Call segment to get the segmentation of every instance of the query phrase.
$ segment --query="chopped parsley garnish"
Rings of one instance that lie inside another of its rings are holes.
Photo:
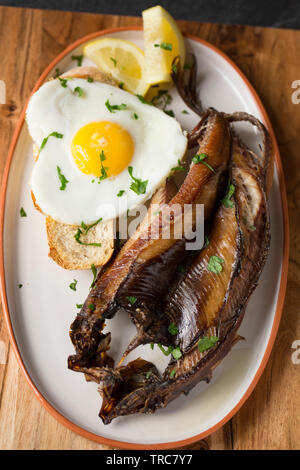
[[[78,67],[82,66],[83,56],[84,55],[72,55],[72,60],[77,61],[77,63]]]
[[[183,264],[179,264],[178,267],[178,271],[182,273],[185,273],[186,272],[186,268]]]
[[[121,197],[125,192],[125,190],[120,190],[117,195],[117,197]]]
[[[143,181],[133,176],[133,169],[130,165],[128,168],[128,171],[133,181],[130,186],[130,189],[139,195],[141,194],[145,194],[147,185],[148,184],[148,180]]]
[[[171,67],[173,72],[173,73],[177,74],[178,70],[177,66],[175,63],[171,65],[173,66]]]
[[[82,220],[81,225],[81,227],[85,230],[84,234],[86,235],[90,229],[96,225],[103,220],[101,219],[103,218],[100,218],[93,223],[89,225],[86,225]]]
[[[172,322],[171,322],[168,328],[169,333],[172,335],[177,335],[179,331],[177,326]]]
[[[248,228],[250,229],[248,230],[255,231],[256,229],[256,227],[254,225],[250,225]]]
[[[205,237],[205,246],[208,246],[210,243],[209,239],[206,235]]]
[[[215,171],[212,166],[205,161],[203,161],[207,158],[208,158],[207,154],[203,153],[199,154],[197,154],[193,157],[192,162],[196,164],[201,163],[208,167],[212,172],[216,172]]]
[[[90,84],[91,83],[95,81],[94,80],[92,77],[88,77],[87,80]]]
[[[100,247],[102,246],[101,243],[89,243],[83,242],[80,238],[83,233],[81,229],[78,227],[76,234],[75,233],[74,237],[77,242],[78,243],[82,245],[89,246],[93,246]]]
[[[97,270],[94,264],[92,264],[91,267],[92,272],[93,276],[93,280],[90,286],[90,289],[94,287],[96,281],[97,275]]]
[[[151,369],[149,372],[148,370],[145,376],[147,380],[148,379],[149,379],[152,374],[152,373]]]
[[[186,110],[182,110],[182,114],[188,114],[190,113]]]
[[[165,114],[169,115],[171,117],[175,117],[175,115],[173,111],[174,110],[164,110]]]
[[[74,94],[76,94],[80,97],[81,97],[85,94],[84,93],[81,87],[79,87],[79,86],[74,89]]]
[[[59,189],[61,190],[65,190],[68,182],[69,182],[66,178],[61,172],[61,170],[59,166],[57,166],[57,171],[59,179],[61,183],[61,185]]]
[[[23,286],[23,284],[18,284],[18,288],[22,288]]]
[[[112,57],[110,57],[110,59],[113,63],[116,68],[117,62],[117,60]]]
[[[107,171],[105,170],[108,170],[108,167],[104,167],[103,165],[103,161],[107,160],[106,159],[103,149],[100,154],[101,171],[101,175],[100,175],[98,183],[99,183],[103,180],[107,178],[108,178]]]
[[[171,353],[174,359],[178,360],[182,357],[182,353],[179,347],[178,347],[174,349],[173,349]]]
[[[137,113],[133,113],[132,117],[135,121],[136,119],[137,121],[138,117]]]
[[[204,337],[198,341],[198,348],[200,352],[202,352],[212,347],[218,342],[219,338],[215,336],[210,336],[212,337]]]
[[[168,51],[172,51],[172,44],[167,42],[162,42],[159,44],[154,44],[154,47],[159,47],[163,49]]]
[[[159,348],[163,353],[163,354],[167,356],[173,351],[173,347],[171,346],[170,346],[165,350],[163,346],[162,347],[161,343],[157,343],[157,344]]]
[[[150,347],[152,351],[154,348],[154,343],[150,343]]]
[[[111,105],[109,102],[109,98],[105,103],[106,106],[109,111],[109,112],[114,113],[117,111],[123,110],[127,109],[127,105],[123,103],[124,104],[118,105]]]
[[[176,369],[174,369],[170,372],[169,377],[171,380],[175,375],[176,373]]]
[[[180,159],[178,159],[178,166],[171,168],[172,173],[173,172],[182,171],[186,171],[185,167],[182,165]]]
[[[83,304],[76,304],[76,306],[79,310],[80,309],[83,307]]]
[[[152,98],[151,102],[153,105],[161,107],[164,111],[166,107],[166,106],[170,104],[172,101],[172,97],[168,92],[168,90],[164,89],[160,89],[157,94]]]
[[[221,200],[222,204],[227,208],[231,208],[234,207],[234,203],[231,199],[235,191],[235,186],[229,181],[228,183],[225,197]]]
[[[41,151],[45,146],[49,138],[49,137],[53,137],[61,139],[63,138],[63,134],[59,133],[55,131],[51,133],[46,137],[44,138],[40,147],[39,151]]]
[[[207,269],[212,272],[216,274],[218,274],[223,270],[222,265],[224,262],[225,261],[221,258],[217,256],[214,255],[210,257],[208,265],[207,264]]]
[[[131,305],[134,305],[136,303],[137,299],[135,296],[128,296],[127,298]]]
[[[124,82],[120,82],[119,84],[119,88],[122,89],[124,89]]]
[[[152,102],[150,102],[146,100],[145,99],[142,95],[138,94],[136,94],[137,98],[144,104],[152,105]]]
[[[59,68],[56,68],[55,71],[55,78],[56,78],[60,75],[60,71]]]
[[[95,306],[93,303],[92,303],[88,304],[88,306],[89,310],[94,311],[96,307]]]
[[[20,216],[23,217],[27,217],[27,213],[25,211],[23,207],[21,207],[20,212]]]
[[[58,77],[59,80],[62,87],[66,88],[67,87],[67,83],[68,79],[66,78],[62,78]]]
[[[76,289],[77,283],[78,282],[75,278],[74,280],[75,281],[69,284],[69,288],[75,291],[78,289]]]

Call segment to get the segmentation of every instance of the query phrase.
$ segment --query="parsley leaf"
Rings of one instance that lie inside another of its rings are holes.
[[[94,304],[92,303],[88,304],[89,311],[90,310],[93,312],[95,309],[96,308]]]
[[[62,87],[66,88],[67,87],[67,83],[68,79],[64,78],[62,78],[58,77],[59,80]]]
[[[152,373],[151,369],[150,371],[147,371],[145,377],[147,378],[145,379],[149,379]]]
[[[182,165],[180,159],[178,159],[178,166],[171,168],[172,173],[173,172],[182,171],[186,171],[185,167]]]
[[[80,97],[81,97],[85,94],[84,93],[81,87],[79,87],[79,86],[74,89],[74,94],[76,94]]]
[[[221,200],[222,204],[227,208],[231,208],[234,207],[234,203],[231,199],[235,191],[235,186],[229,181],[228,183],[225,197]]]
[[[211,165],[210,165],[205,161],[203,161],[207,158],[208,158],[207,154],[203,153],[199,154],[197,154],[193,157],[192,162],[196,164],[201,163],[208,167],[212,172],[216,172],[215,171]]]
[[[176,369],[174,369],[170,372],[169,377],[171,380],[175,375],[176,373]]]
[[[159,348],[163,353],[163,354],[167,356],[173,351],[173,347],[171,346],[170,346],[165,350],[163,346],[162,347],[161,343],[157,343],[157,344]]]
[[[57,171],[59,179],[61,183],[61,185],[59,189],[61,190],[65,190],[68,182],[69,182],[61,172],[61,170],[59,166],[57,166]]]
[[[25,211],[23,207],[21,207],[20,212],[20,216],[23,217],[27,217],[27,213]]]
[[[95,81],[94,80],[92,77],[88,77],[87,80],[90,84],[91,83]]]
[[[150,102],[146,100],[145,99],[142,95],[138,94],[136,94],[137,98],[144,104],[152,105],[152,102]]]
[[[120,89],[124,89],[124,82],[120,82],[118,86],[119,86]]]
[[[208,337],[204,337],[198,341],[198,348],[200,352],[202,352],[212,347],[218,342],[219,338],[215,336],[211,336],[210,338]]]
[[[116,68],[117,62],[117,60],[112,57],[110,57],[110,59],[113,63]]]
[[[164,110],[165,114],[169,115],[171,117],[175,117],[175,115],[173,111],[174,110]]]
[[[76,234],[75,233],[74,237],[77,242],[78,243],[82,245],[89,246],[93,246],[100,247],[102,246],[101,243],[89,243],[83,242],[80,238],[83,233],[81,229],[78,227]]]
[[[121,197],[125,192],[125,190],[120,190],[117,195],[117,197]]]
[[[108,167],[104,167],[103,165],[103,161],[107,160],[106,159],[103,149],[100,154],[101,171],[101,175],[100,175],[98,183],[103,180],[107,178],[108,178],[107,171]]]
[[[217,256],[214,255],[210,257],[208,265],[207,264],[207,269],[212,272],[216,274],[218,274],[223,270],[222,265],[224,262],[225,261],[221,258]]]
[[[178,347],[174,349],[173,349],[171,353],[174,359],[178,360],[179,359],[182,357],[182,353],[179,347]]]
[[[90,289],[94,287],[96,281],[97,275],[97,270],[94,264],[92,264],[91,267],[92,272],[93,276],[93,280],[90,286]]]
[[[137,121],[138,117],[137,113],[133,113],[132,117],[135,121],[136,119]]]
[[[83,304],[76,304],[76,306],[79,310],[80,309],[83,307]]]
[[[141,194],[145,194],[147,185],[148,184],[148,180],[143,181],[133,176],[133,169],[130,165],[128,168],[128,171],[133,181],[130,186],[130,189],[139,195]]]
[[[58,77],[60,74],[60,70],[61,69],[57,68],[55,70],[55,78],[59,78]]]
[[[55,131],[51,133],[48,136],[44,138],[40,147],[39,151],[41,151],[45,146],[49,138],[50,137],[52,136],[53,137],[61,139],[63,138],[63,134],[59,133]]]
[[[18,284],[18,288],[22,288],[23,286],[23,284]]]
[[[109,103],[109,99],[107,99],[107,101],[105,103],[106,106],[109,111],[109,112],[114,113],[118,110],[123,110],[127,109],[127,105],[126,104],[116,105],[112,105]]]
[[[136,303],[137,299],[135,296],[128,296],[127,298],[132,306],[133,305]]]
[[[154,44],[154,47],[159,47],[163,49],[168,51],[172,51],[172,44],[167,42],[162,42],[159,44]]]
[[[72,55],[72,60],[77,61],[77,65],[78,67],[82,66],[83,55]]]
[[[73,280],[75,281],[69,284],[70,289],[74,290],[75,291],[77,290],[76,287],[78,281],[75,279]]]
[[[177,335],[179,331],[177,326],[172,322],[171,322],[168,328],[169,333],[172,335]]]

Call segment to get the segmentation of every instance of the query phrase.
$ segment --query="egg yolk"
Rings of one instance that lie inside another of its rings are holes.
[[[71,152],[75,163],[82,173],[99,177],[101,176],[102,167],[104,167],[106,172],[107,177],[119,174],[127,167],[131,160],[134,152],[134,142],[132,136],[119,124],[107,121],[93,122],[86,125],[79,130],[73,138],[71,145]]]

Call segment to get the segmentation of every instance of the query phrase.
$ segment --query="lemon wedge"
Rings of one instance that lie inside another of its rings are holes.
[[[160,6],[155,6],[142,12],[144,29],[145,53],[145,66],[144,70],[145,80],[151,85],[163,82],[171,82],[172,80],[170,73],[173,59],[179,55],[182,64],[184,64],[185,56],[185,46],[183,37],[174,19],[165,9]]]
[[[106,37],[89,43],[83,48],[84,55],[96,64],[98,68],[104,72],[109,73],[119,83],[121,87],[134,94],[139,94],[144,96],[149,88],[149,84],[145,82],[143,74],[144,66],[144,52],[137,46],[133,43],[128,41],[116,38]]]

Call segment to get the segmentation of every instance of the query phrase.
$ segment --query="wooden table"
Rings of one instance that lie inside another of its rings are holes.
[[[190,448],[200,449],[300,449],[300,365],[293,364],[291,357],[293,352],[292,343],[300,338],[300,239],[298,235],[300,223],[300,170],[300,106],[292,103],[292,82],[300,78],[300,31],[196,23],[180,21],[181,29],[210,41],[230,56],[245,73],[258,92],[268,112],[276,133],[282,158],[287,187],[291,234],[290,267],[286,300],[279,332],[268,364],[254,392],[238,413],[223,428]],[[7,83],[7,103],[0,106],[0,174],[2,175],[7,155],[8,146],[21,111],[30,92],[42,71],[52,59],[73,41],[89,33],[110,27],[136,25],[141,25],[141,18],[124,17],[0,7],[0,79]],[[102,449],[106,447],[84,439],[65,428],[46,412],[34,396],[20,371],[10,344],[2,314],[0,320],[0,371],[0,449]]]

